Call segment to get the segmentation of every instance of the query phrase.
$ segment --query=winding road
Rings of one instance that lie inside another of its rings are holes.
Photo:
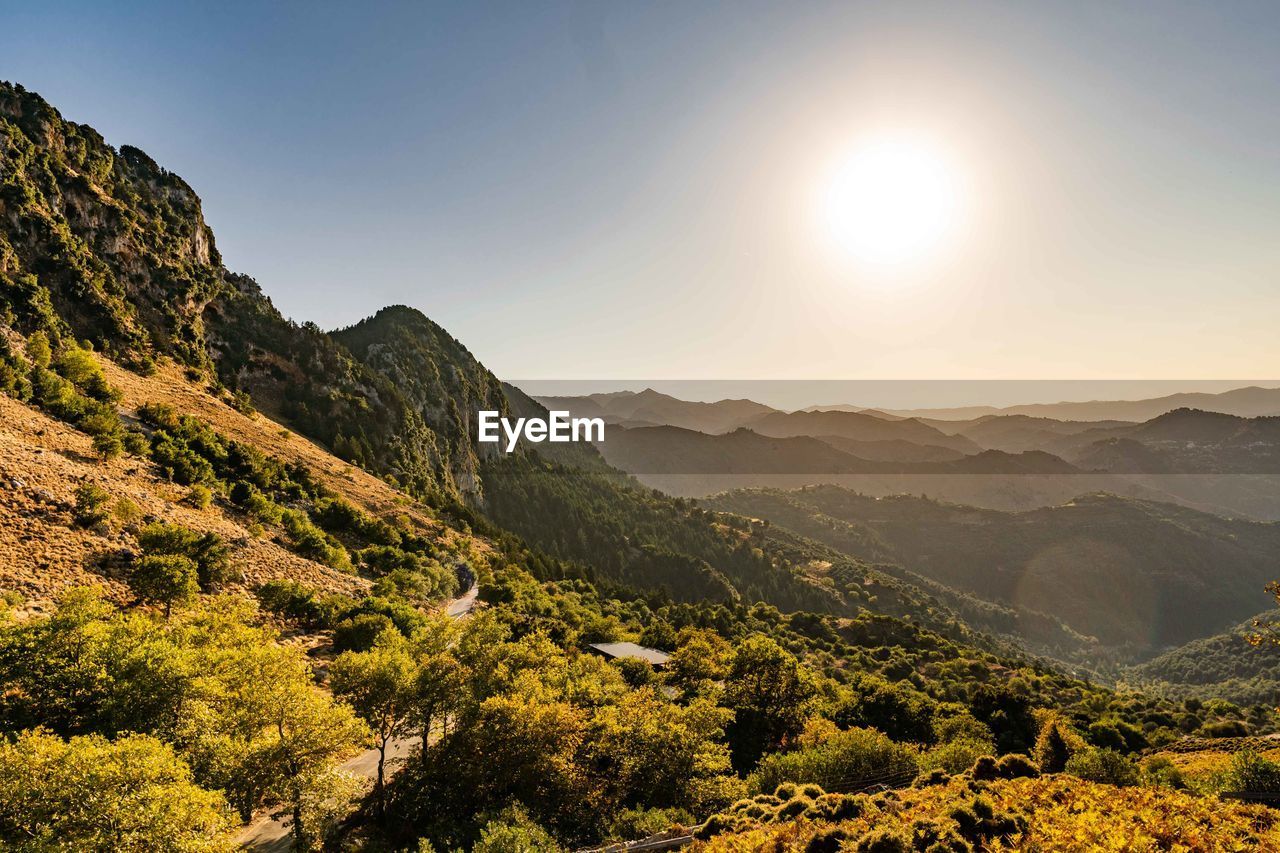
[[[293,836],[285,818],[274,818],[270,811],[264,811],[243,827],[236,835],[235,841],[242,849],[262,853],[283,853],[293,850]],[[391,778],[404,759],[418,750],[421,740],[417,735],[412,737],[392,739],[387,745],[387,779]],[[342,770],[372,781],[377,777],[378,749],[368,749],[340,765]],[[445,614],[455,619],[462,619],[469,615],[477,604],[478,584],[473,583],[466,593],[448,602],[444,609]]]

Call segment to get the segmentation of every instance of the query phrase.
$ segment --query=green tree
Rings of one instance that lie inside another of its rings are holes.
[[[93,527],[107,520],[109,512],[108,505],[111,496],[106,490],[94,483],[86,482],[77,487],[74,495],[75,501],[75,507],[73,511],[73,520],[82,527]]]
[[[600,807],[611,813],[633,806],[684,808],[697,813],[709,812],[725,804],[722,800],[735,792],[729,753],[723,742],[725,727],[732,716],[729,711],[701,698],[684,707],[665,700],[652,688],[626,692],[617,703],[600,707],[590,721],[579,763],[586,768],[598,768],[591,786]]]
[[[379,814],[385,814],[385,768],[387,747],[393,738],[404,735],[408,730],[415,701],[418,674],[410,644],[399,632],[392,629],[381,634],[368,652],[345,652],[336,659],[330,668],[331,686],[335,695],[346,701],[373,732],[379,754],[375,789],[378,799]]]
[[[771,639],[757,635],[744,640],[735,650],[721,703],[734,712],[734,718],[727,728],[735,768],[742,772],[753,768],[765,752],[777,749],[801,733],[816,689],[812,675],[788,652]]]
[[[712,684],[724,678],[728,671],[727,663],[732,652],[730,647],[717,633],[696,629],[686,629],[679,634],[676,648],[668,665],[668,680],[689,696],[706,695],[710,690]]]
[[[163,605],[166,619],[170,617],[173,605],[187,603],[195,599],[199,589],[197,564],[188,557],[172,554],[142,556],[135,564],[130,577],[130,583],[136,593],[144,600]]]
[[[113,742],[98,736],[75,737],[67,741],[46,733],[32,731],[19,734],[12,743],[0,742],[0,847],[21,851],[71,850],[107,853],[211,853],[234,850],[230,834],[233,822],[222,795],[196,786],[187,767],[170,747],[147,735],[126,735]]]

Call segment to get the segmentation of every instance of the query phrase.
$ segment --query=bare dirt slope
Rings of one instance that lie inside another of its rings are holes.
[[[24,612],[46,611],[61,590],[78,585],[100,585],[122,603],[133,599],[119,572],[135,542],[121,523],[90,531],[73,524],[75,489],[85,482],[97,483],[116,499],[126,498],[138,506],[147,520],[162,520],[220,534],[231,545],[232,557],[244,572],[244,584],[248,589],[274,578],[290,578],[327,591],[356,593],[368,587],[368,581],[317,564],[285,549],[268,535],[253,537],[246,518],[223,504],[202,511],[181,502],[188,490],[161,479],[152,463],[128,456],[105,462],[94,456],[88,436],[12,398],[0,394],[0,590],[14,591],[25,600]],[[154,376],[142,377],[103,360],[110,383],[122,392],[120,411],[129,416],[144,402],[166,403],[181,413],[198,417],[226,436],[243,441],[283,460],[301,462],[348,500],[379,516],[402,515],[419,529],[446,542],[462,536],[383,481],[336,458],[313,443],[260,414],[243,414],[183,377],[178,368],[165,364]]]

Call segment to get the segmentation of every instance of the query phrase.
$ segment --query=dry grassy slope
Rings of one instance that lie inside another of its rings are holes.
[[[0,395],[0,590],[14,590],[25,598],[24,612],[46,611],[59,592],[72,585],[102,585],[120,602],[133,600],[127,586],[120,580],[116,556],[134,546],[132,535],[120,532],[99,533],[75,527],[71,515],[76,487],[85,482],[96,482],[116,498],[129,497],[150,517],[220,534],[231,544],[233,560],[243,569],[247,588],[275,578],[291,578],[328,591],[356,593],[368,587],[368,581],[335,571],[292,553],[266,537],[251,537],[244,518],[217,505],[201,512],[180,502],[187,490],[158,477],[152,464],[128,456],[103,463],[93,455],[89,437],[6,395]],[[384,482],[337,459],[313,443],[260,414],[244,415],[184,378],[179,368],[165,364],[151,377],[142,377],[103,360],[110,383],[122,392],[120,409],[131,415],[142,402],[159,402],[202,419],[225,436],[249,443],[280,459],[302,462],[343,497],[379,516],[402,515],[422,530],[448,543],[462,536]],[[475,550],[484,551],[484,543],[475,542]]]

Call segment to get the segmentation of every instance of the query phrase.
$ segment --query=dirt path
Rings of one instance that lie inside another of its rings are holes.
[[[234,840],[243,849],[261,853],[282,853],[293,850],[293,837],[285,818],[276,818],[268,811],[257,816],[240,830]],[[387,746],[386,773],[388,780],[393,777],[406,758],[419,750],[421,742],[420,736],[392,739]],[[377,777],[378,749],[369,749],[350,759],[340,766],[342,770],[372,781]],[[477,601],[478,585],[473,584],[471,588],[461,596],[450,601],[445,608],[445,612],[455,619],[463,619],[471,613]]]

